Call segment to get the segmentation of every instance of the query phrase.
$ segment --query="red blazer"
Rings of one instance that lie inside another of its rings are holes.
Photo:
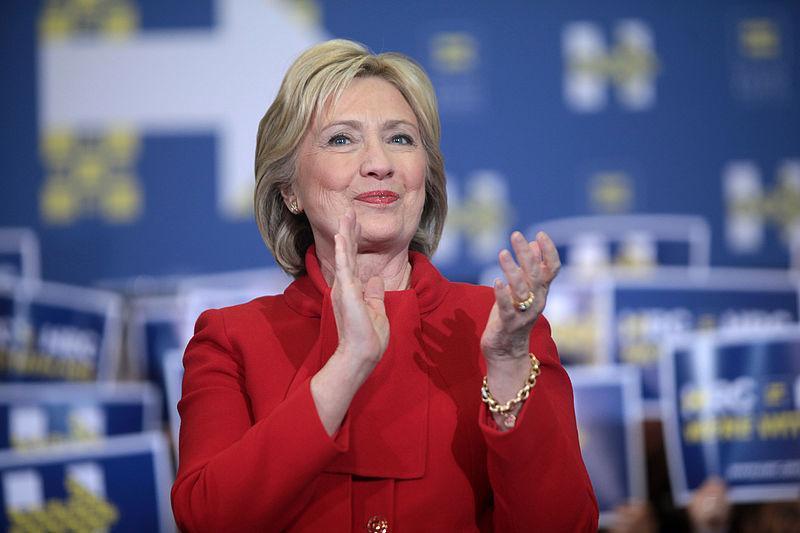
[[[311,247],[306,257],[307,274],[290,285],[283,295],[263,297],[246,304],[202,313],[185,354],[178,473],[172,492],[172,506],[179,526],[186,531],[323,531],[327,533],[375,530],[386,524],[392,532],[421,531],[596,531],[598,513],[593,491],[580,455],[570,382],[559,361],[546,319],[538,319],[531,337],[531,349],[542,362],[542,372],[512,431],[499,432],[479,396],[485,365],[478,343],[494,299],[491,288],[448,282],[423,255],[411,252],[411,290],[387,292],[386,306],[391,328],[389,348],[355,397],[339,431],[331,438],[326,434],[316,411],[308,383],[337,347],[338,338],[328,288]]]

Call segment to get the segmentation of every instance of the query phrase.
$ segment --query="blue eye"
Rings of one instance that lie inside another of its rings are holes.
[[[403,134],[398,134],[391,137],[391,143],[395,144],[408,145],[415,145],[414,141],[409,135]]]
[[[329,139],[328,144],[332,146],[342,146],[350,144],[351,140],[349,137],[343,134],[337,134]]]

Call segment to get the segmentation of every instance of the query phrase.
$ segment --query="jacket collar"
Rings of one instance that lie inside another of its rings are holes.
[[[317,318],[321,316],[323,299],[329,296],[331,290],[323,276],[319,261],[316,256],[315,245],[312,244],[305,253],[305,264],[307,274],[296,279],[284,292],[287,304],[296,312],[304,316]],[[419,309],[420,316],[425,316],[435,309],[444,298],[448,290],[448,285],[447,281],[424,254],[409,250],[409,261],[412,267],[409,290],[415,293]],[[386,295],[387,301],[393,299],[398,294],[406,291],[388,291]]]

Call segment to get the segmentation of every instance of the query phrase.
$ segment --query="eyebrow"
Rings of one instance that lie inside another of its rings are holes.
[[[320,131],[324,131],[332,127],[339,126],[346,126],[355,129],[360,129],[362,126],[362,122],[355,120],[343,120],[329,123],[322,127]],[[418,130],[418,126],[406,120],[400,119],[386,121],[382,126],[383,129],[392,129],[398,126],[402,126],[404,125]]]

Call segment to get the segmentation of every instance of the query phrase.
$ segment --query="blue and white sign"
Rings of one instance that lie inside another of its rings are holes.
[[[0,381],[15,382],[42,381],[87,381],[112,379],[116,376],[121,348],[121,297],[110,292],[36,281],[26,281],[19,278],[0,278],[0,331],[6,331],[0,334]],[[9,301],[13,301],[13,309],[8,309]]]
[[[708,267],[711,253],[711,231],[707,222],[702,217],[673,214],[618,215],[569,217],[537,223],[528,230],[528,237],[532,238],[538,231],[545,231],[552,239],[559,251],[562,264],[572,267],[584,277],[595,277],[606,272],[609,267],[635,272],[646,271],[658,266]]]
[[[608,282],[593,281],[584,279],[572,268],[565,268],[552,285],[547,300],[545,315],[551,326],[553,339],[555,340],[562,363],[566,365],[585,365],[600,364],[608,361],[606,351],[612,332],[607,329],[610,312]]]
[[[131,301],[127,335],[127,347],[129,360],[137,376],[163,387],[162,361],[167,351],[180,347],[182,343],[180,329],[182,314],[181,300],[176,296],[152,296],[135,298]]]
[[[613,332],[607,352],[612,363],[632,364],[641,368],[647,416],[657,414],[659,393],[658,361],[663,343],[673,336],[699,329],[739,330],[794,323],[798,322],[798,294],[797,287],[786,272],[739,269],[712,268],[705,274],[695,274],[685,269],[661,269],[652,276],[641,279],[632,278],[615,280],[611,294],[612,311],[609,315],[608,330]]]
[[[645,455],[642,428],[643,416],[638,369],[629,366],[611,367],[570,367],[569,374],[573,385],[576,415],[582,454],[597,498],[600,511],[600,527],[608,527],[614,519],[614,508],[633,500],[647,500]]]
[[[110,436],[135,433],[160,429],[159,413],[161,398],[160,391],[150,384],[140,383],[107,383],[71,384],[18,384],[0,385],[0,448],[13,448],[19,450],[30,450],[68,442],[91,442]]]
[[[0,228],[0,275],[9,275],[29,279],[38,279],[40,275],[40,251],[38,239],[33,231],[27,228]]]
[[[162,434],[154,432],[140,435],[111,438],[90,446],[60,446],[57,451],[21,453],[12,451],[0,452],[0,495],[4,504],[0,513],[0,531],[37,531],[58,530],[87,531],[135,531],[172,532],[176,530],[169,505],[169,492],[172,479],[167,446]]]
[[[174,451],[177,458],[178,454],[178,449],[180,425],[180,416],[178,410],[178,403],[182,395],[182,383],[184,371],[183,364],[183,352],[180,350],[174,350],[169,352],[163,360],[163,374],[165,381],[165,393],[170,431]]]
[[[696,334],[675,340],[662,360],[661,375],[663,394],[661,401],[670,475],[674,498],[679,505],[686,505],[694,491],[710,476],[721,477],[729,488],[728,497],[734,502],[753,502],[775,500],[796,500],[800,489],[800,326],[755,331],[733,331]]]

